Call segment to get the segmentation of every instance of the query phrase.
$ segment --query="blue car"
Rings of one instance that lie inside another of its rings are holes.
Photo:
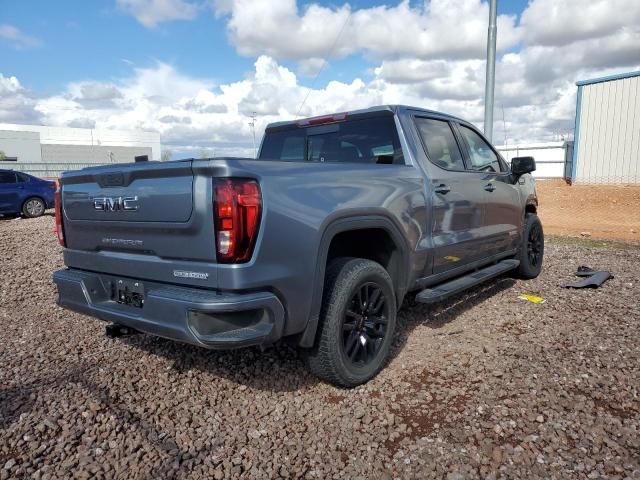
[[[55,182],[41,179],[21,172],[0,169],[0,215],[6,216],[21,215],[28,218],[33,218],[41,216],[47,209],[54,207],[54,195],[57,186]]]

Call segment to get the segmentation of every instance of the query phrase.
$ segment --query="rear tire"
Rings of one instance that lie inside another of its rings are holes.
[[[29,218],[34,218],[39,217],[45,213],[46,206],[43,200],[37,197],[31,197],[26,200],[23,205],[22,209],[22,213],[24,217]]]
[[[544,254],[544,235],[542,225],[537,215],[532,213],[526,214],[521,246],[517,257],[520,261],[519,267],[516,269],[515,274],[518,278],[527,279],[532,279],[537,277],[541,272]]]
[[[375,376],[384,366],[388,359],[396,322],[396,302],[392,281],[387,271],[379,264],[370,260],[354,258],[340,258],[331,262],[327,270],[319,329],[314,347],[307,353],[306,359],[309,370],[322,379],[338,386],[353,387],[366,382]]]

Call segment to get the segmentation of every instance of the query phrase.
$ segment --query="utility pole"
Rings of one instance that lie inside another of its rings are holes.
[[[497,0],[490,0],[490,12],[488,33],[485,93],[484,131],[486,137],[491,141],[493,136],[493,119],[494,101],[495,79],[496,44],[497,30],[496,22],[497,14]]]
[[[507,143],[507,133],[505,117],[504,106],[503,104],[501,105],[502,113],[503,126],[504,136],[504,144],[506,147]]]
[[[256,121],[257,115],[255,110],[250,117],[251,121],[248,123],[252,130],[253,139],[254,153],[254,157],[257,157],[256,137],[255,132]]]

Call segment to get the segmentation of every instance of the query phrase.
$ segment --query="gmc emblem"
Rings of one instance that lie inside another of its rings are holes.
[[[98,197],[93,199],[94,210],[109,212],[107,211],[116,211],[120,210],[127,211],[134,211],[138,210],[138,199],[137,195],[132,197]]]

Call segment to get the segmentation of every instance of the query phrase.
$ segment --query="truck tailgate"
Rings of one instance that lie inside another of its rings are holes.
[[[64,206],[66,215],[69,220],[79,220],[93,222],[115,221],[122,222],[187,222],[191,216],[193,208],[193,178],[190,162],[184,162],[184,165],[167,165],[160,169],[122,170],[116,171],[112,168],[106,173],[96,173],[64,179]]]
[[[211,198],[211,177],[194,177],[191,161],[153,162],[138,164],[111,165],[64,173],[61,182],[62,209],[67,249],[89,252],[117,252],[151,256],[168,259],[215,262],[215,252]]]

